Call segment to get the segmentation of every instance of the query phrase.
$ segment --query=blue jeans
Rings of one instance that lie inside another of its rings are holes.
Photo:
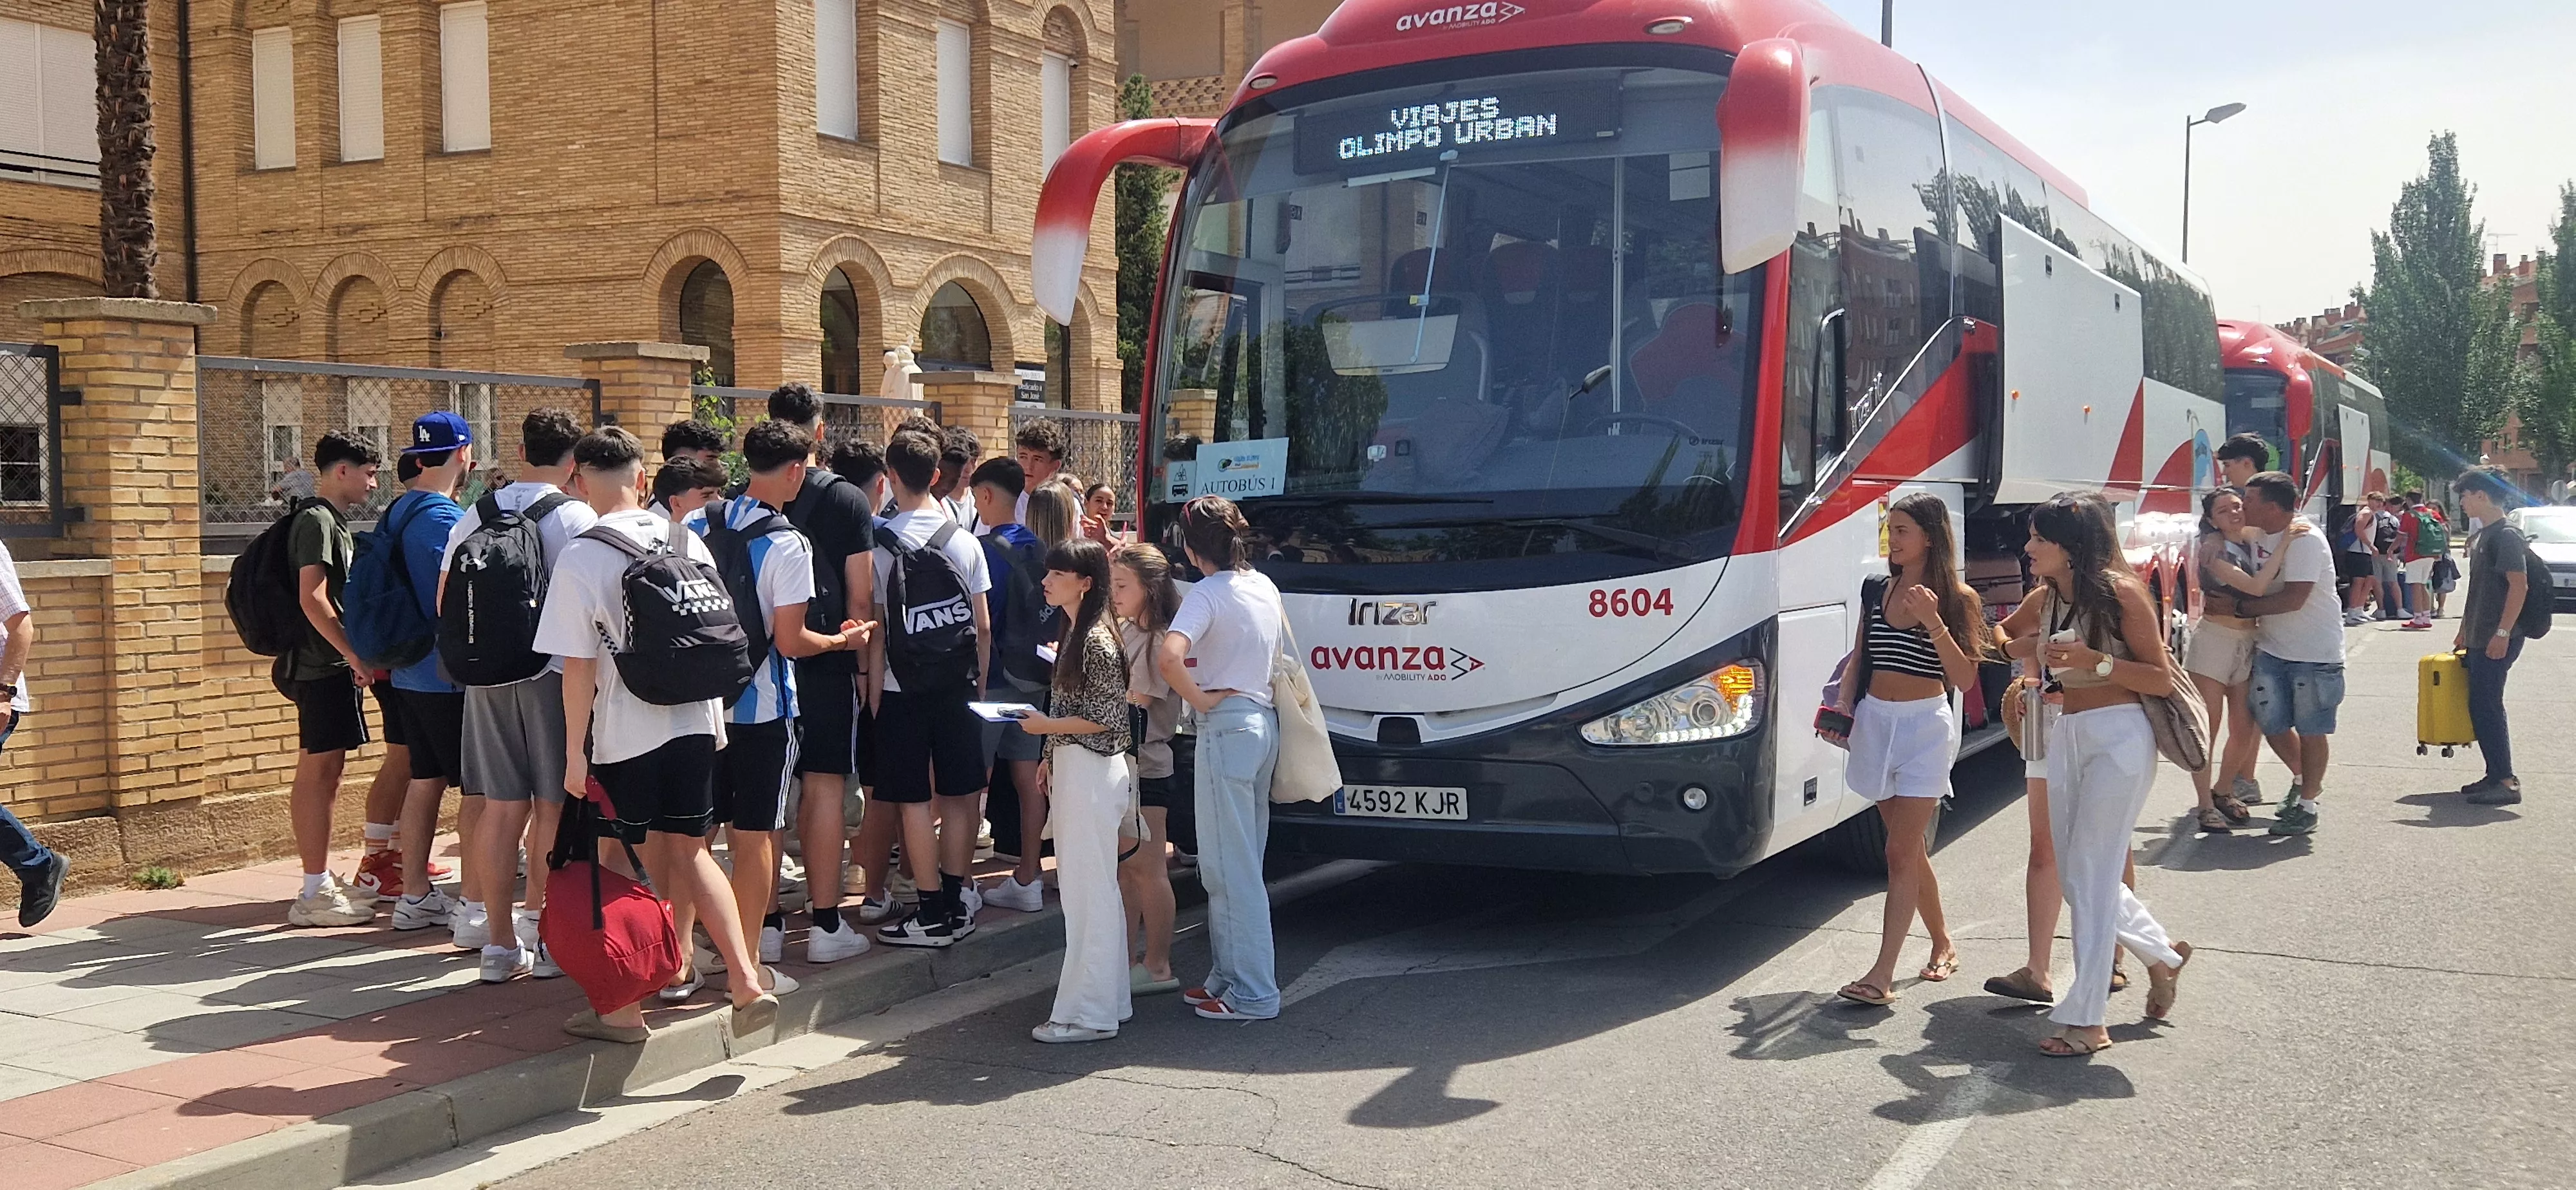
[[[0,862],[24,878],[30,878],[44,871],[54,861],[54,853],[34,838],[31,831],[4,806],[0,806]],[[21,714],[13,710],[9,714],[5,728],[0,728],[0,745],[4,745],[19,725]]]
[[[2248,704],[2260,732],[2268,738],[2293,733],[2304,735],[2333,735],[2337,725],[2337,711],[2345,693],[2344,664],[2285,661],[2258,649],[2253,659]]]
[[[2523,648],[2524,639],[2517,635],[2510,641],[2504,659],[2490,660],[2482,646],[2470,645],[2465,661],[2469,715],[2490,782],[2514,778],[2504,695],[2508,674]]]
[[[1281,1010],[1270,907],[1262,872],[1271,812],[1270,787],[1279,747],[1276,711],[1240,695],[1226,698],[1199,723],[1193,776],[1200,876],[1207,895],[1212,964],[1203,987],[1245,1017],[1272,1018]]]

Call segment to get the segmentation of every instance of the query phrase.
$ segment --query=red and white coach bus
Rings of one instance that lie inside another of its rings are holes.
[[[1418,0],[1347,0],[1315,35],[1280,45],[1258,62],[1222,119],[1134,121],[1085,136],[1052,169],[1038,210],[1038,299],[1060,321],[1078,304],[1097,194],[1121,161],[1186,169],[1152,324],[1141,468],[1147,538],[1162,540],[1189,494],[1235,497],[1263,538],[1261,566],[1281,587],[1350,784],[1330,803],[1280,808],[1272,828],[1281,847],[1330,855],[1596,871],[1733,873],[1840,824],[1857,855],[1876,858],[1878,819],[1843,784],[1843,754],[1811,733],[1820,690],[1852,643],[1862,577],[1883,567],[1882,517],[1893,496],[1922,489],[1950,502],[1971,574],[2018,594],[2019,511],[2064,490],[2107,490],[2139,511],[2188,509],[2227,421],[2214,311],[2202,285],[2088,208],[2083,191],[1922,69],[1807,0],[1543,0],[1437,6]],[[2002,675],[1965,714],[1979,745]]]
[[[2389,445],[2393,428],[2385,400],[2377,388],[2268,324],[2224,319],[2219,325],[2229,433],[2254,432],[2273,444],[2276,467],[2299,479],[2307,513],[2320,524],[2340,524],[2368,492],[2391,489],[2392,466]]]

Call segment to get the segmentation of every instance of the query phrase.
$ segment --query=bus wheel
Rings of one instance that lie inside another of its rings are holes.
[[[1823,839],[1827,853],[1835,864],[1857,873],[1884,877],[1887,872],[1885,853],[1887,838],[1883,820],[1874,808],[1839,823]],[[1927,851],[1937,845],[1941,825],[1950,807],[1949,798],[1943,798],[1939,808],[1926,824],[1925,841]]]

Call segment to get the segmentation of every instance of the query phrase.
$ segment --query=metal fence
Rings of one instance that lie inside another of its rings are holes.
[[[562,408],[587,425],[599,424],[599,387],[589,380],[553,376],[212,356],[198,358],[200,475],[203,536],[211,541],[235,541],[256,534],[295,498],[312,490],[312,451],[321,437],[332,430],[350,430],[373,440],[386,457],[383,479],[369,502],[353,514],[353,520],[369,521],[400,492],[392,457],[410,423],[423,414],[441,409],[461,414],[474,433],[476,465],[459,494],[467,502],[510,481],[518,467],[519,426],[527,413],[541,407]]]
[[[1039,420],[1053,420],[1064,426],[1070,446],[1065,469],[1088,484],[1107,483],[1118,493],[1118,517],[1124,521],[1135,517],[1135,475],[1140,419],[1137,414],[1063,409],[1015,404],[1010,415],[1014,436],[1026,425]]]
[[[50,345],[0,343],[0,537],[59,537],[67,517],[61,486],[61,406],[71,398],[59,385],[59,353]]]
[[[825,406],[826,430],[850,433],[883,445],[903,417],[919,412],[938,422],[942,413],[937,402],[918,399],[890,398],[847,394],[817,393]],[[702,403],[713,402],[719,415],[734,422],[738,431],[746,415],[753,418],[764,416],[771,390],[732,386],[695,386],[692,392]]]

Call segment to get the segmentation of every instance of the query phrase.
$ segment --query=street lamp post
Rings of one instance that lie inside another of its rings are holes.
[[[2181,248],[2181,261],[2187,264],[2189,259],[2189,241],[2192,129],[2203,124],[2216,124],[2243,112],[2248,105],[2242,103],[2230,103],[2211,109],[2200,117],[2186,117]]]
[[[1882,0],[1882,45],[1892,47],[1893,27],[1893,15],[1895,0]]]

